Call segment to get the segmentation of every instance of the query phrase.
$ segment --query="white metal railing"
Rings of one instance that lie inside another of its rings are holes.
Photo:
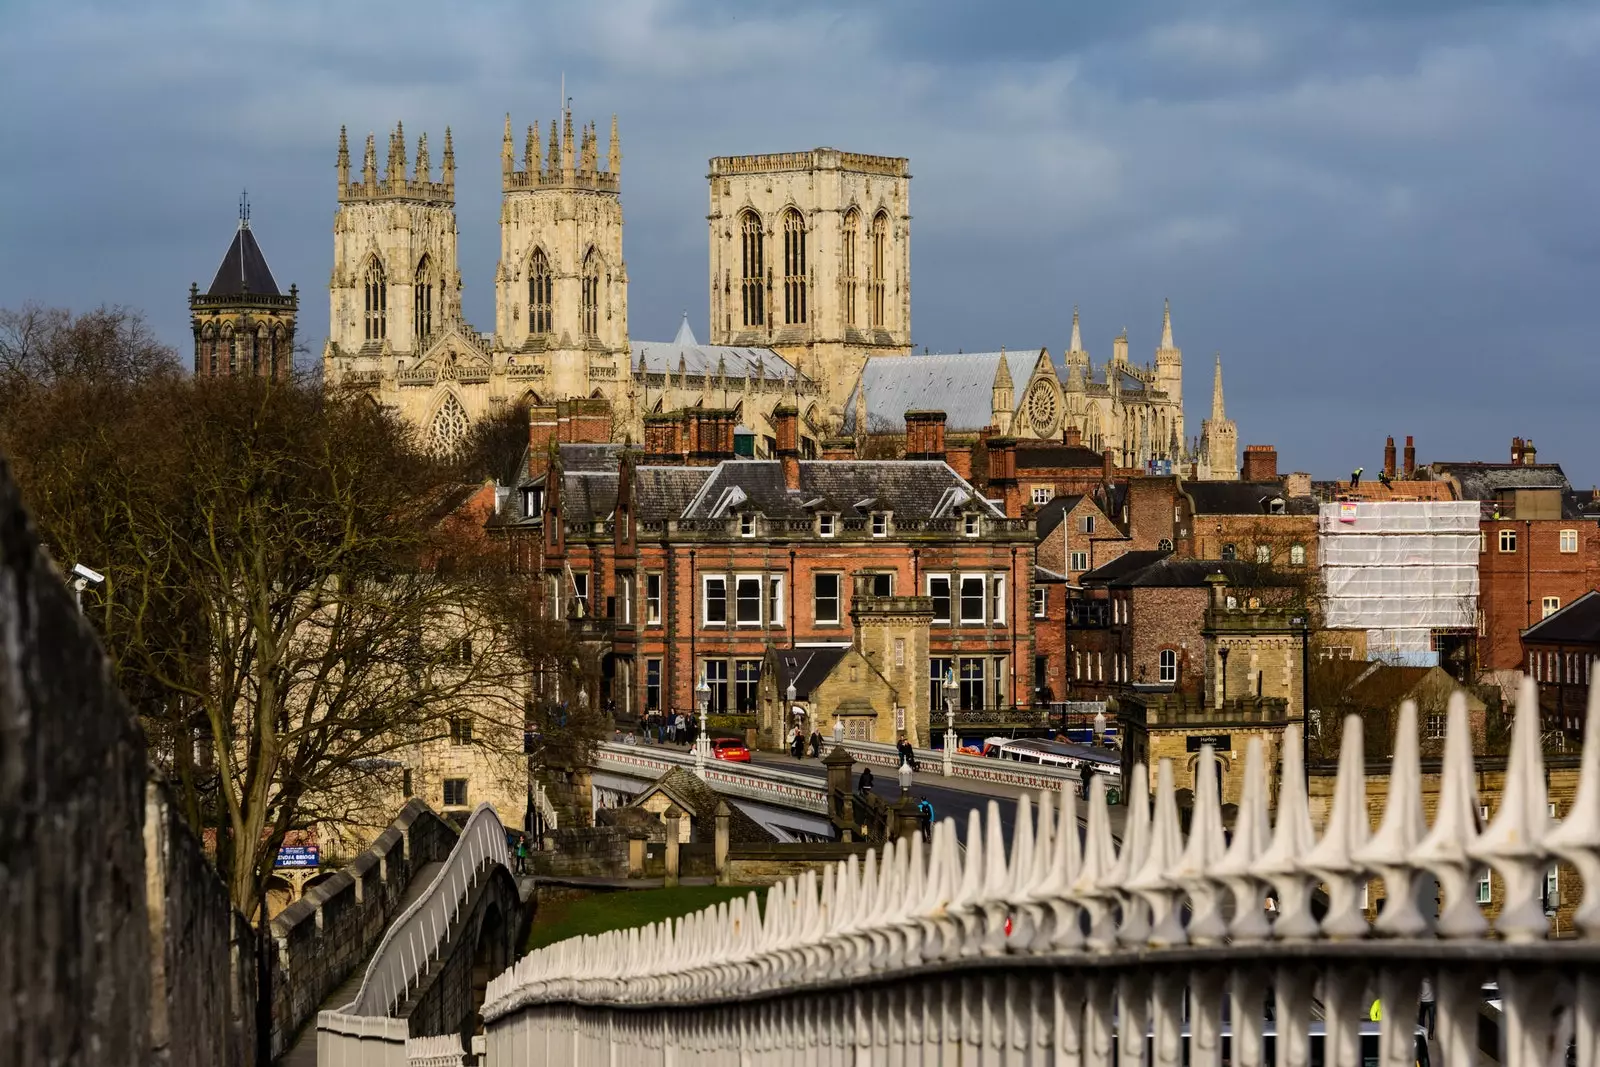
[[[1466,700],[1452,696],[1435,819],[1425,820],[1415,705],[1403,704],[1382,818],[1374,832],[1368,815],[1360,718],[1347,719],[1330,817],[1319,837],[1312,826],[1297,726],[1284,733],[1275,822],[1269,815],[1269,780],[1260,737],[1248,744],[1241,801],[1231,835],[1225,834],[1211,750],[1201,751],[1196,802],[1186,835],[1180,822],[1170,762],[1160,762],[1152,805],[1147,767],[1136,767],[1122,847],[1112,839],[1103,778],[1092,782],[1086,835],[1076,833],[1078,801],[1070,788],[1020,802],[1008,841],[995,804],[970,816],[963,859],[951,820],[940,823],[927,850],[919,837],[773,886],[762,911],[754,895],[667,923],[560,942],[529,955],[489,983],[486,1006],[488,1067],[575,1064],[774,1063],[1219,1064],[1283,1063],[1478,1063],[1484,977],[1498,980],[1500,1063],[1600,1065],[1600,686],[1591,692],[1587,739],[1575,801],[1561,822],[1548,814],[1536,692],[1523,684],[1498,811],[1481,830]],[[1575,937],[1552,939],[1542,897],[1546,869],[1557,859],[1575,867],[1583,884]],[[1497,871],[1504,890],[1497,915],[1478,904],[1478,871]],[[1364,916],[1363,890],[1377,876],[1390,892],[1375,924]],[[1421,890],[1435,879],[1442,892],[1438,913]],[[1433,1012],[1421,1015],[1425,978],[1433,991]]]
[[[535,807],[546,829],[553,831],[559,828],[558,814],[542,784],[535,781],[532,788]]]
[[[724,795],[820,814],[829,812],[826,781],[814,775],[763,766],[710,760],[704,764],[704,780]],[[625,773],[658,775],[674,767],[697,768],[695,755],[666,746],[646,746],[603,742],[596,749],[596,766]]]
[[[352,1016],[388,1016],[400,1005],[439,954],[479,878],[496,864],[509,867],[505,830],[493,808],[485,802],[472,811],[452,851],[425,892],[391,924],[370,961],[357,997],[339,1013]]]

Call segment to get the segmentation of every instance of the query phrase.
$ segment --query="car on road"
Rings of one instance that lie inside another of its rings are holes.
[[[715,759],[736,762],[751,762],[751,752],[742,740],[724,737],[711,739],[711,753]]]

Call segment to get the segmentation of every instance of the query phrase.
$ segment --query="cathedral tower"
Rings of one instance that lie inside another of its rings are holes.
[[[285,380],[291,370],[298,299],[297,286],[291,285],[288,295],[281,294],[250,227],[248,199],[241,197],[238,228],[208,290],[203,294],[192,283],[189,300],[195,345],[194,373],[197,378],[249,375]]]
[[[590,396],[597,387],[608,393],[629,375],[626,266],[623,257],[623,218],[620,197],[621,150],[616,118],[612,118],[605,170],[599,166],[597,126],[584,125],[575,143],[571,110],[564,108],[559,133],[555,120],[550,124],[548,156],[542,150],[538,123],[527,128],[520,170],[516,164],[511,118],[506,117],[502,146],[501,254],[496,273],[496,337],[502,351],[528,354],[528,363],[543,372],[535,387],[544,396]]]
[[[347,371],[393,373],[421,357],[433,336],[460,317],[460,282],[454,202],[455,164],[451,133],[446,129],[440,181],[433,181],[427,136],[419,137],[415,170],[410,176],[402,125],[389,135],[385,171],[379,177],[373,134],[368,134],[360,177],[352,182],[346,132],[341,128],[337,160],[338,204],[334,225],[334,263],[330,284],[330,341],[324,357],[335,378]]]
[[[1211,480],[1237,480],[1239,476],[1237,430],[1235,422],[1226,417],[1224,399],[1221,361],[1219,353],[1215,365],[1211,416],[1203,422],[1199,462],[1201,478]]]
[[[1171,404],[1170,423],[1166,437],[1155,442],[1156,449],[1170,455],[1177,450],[1172,448],[1172,440],[1185,441],[1182,400],[1182,362],[1181,349],[1175,345],[1173,337],[1170,306],[1170,301],[1164,300],[1163,318],[1160,342],[1155,352],[1155,387],[1165,392]]]
[[[710,163],[710,322],[712,344],[772,347],[822,385],[831,417],[841,419],[844,405],[868,356],[901,355],[910,352],[909,162],[906,158],[874,156],[821,148],[805,152],[711,158]]]

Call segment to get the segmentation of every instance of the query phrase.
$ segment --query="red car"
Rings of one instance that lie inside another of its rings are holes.
[[[751,753],[743,742],[734,738],[712,738],[711,743],[711,751],[714,758],[720,760],[747,763],[751,761]]]

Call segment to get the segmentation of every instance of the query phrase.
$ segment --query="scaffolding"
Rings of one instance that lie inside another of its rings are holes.
[[[1324,624],[1328,629],[1366,631],[1368,658],[1424,665],[1438,663],[1434,635],[1441,631],[1465,632],[1475,626],[1478,594],[1479,504],[1475,501],[1434,501],[1430,502],[1369,502],[1322,504],[1319,514],[1320,560],[1324,601]]]

